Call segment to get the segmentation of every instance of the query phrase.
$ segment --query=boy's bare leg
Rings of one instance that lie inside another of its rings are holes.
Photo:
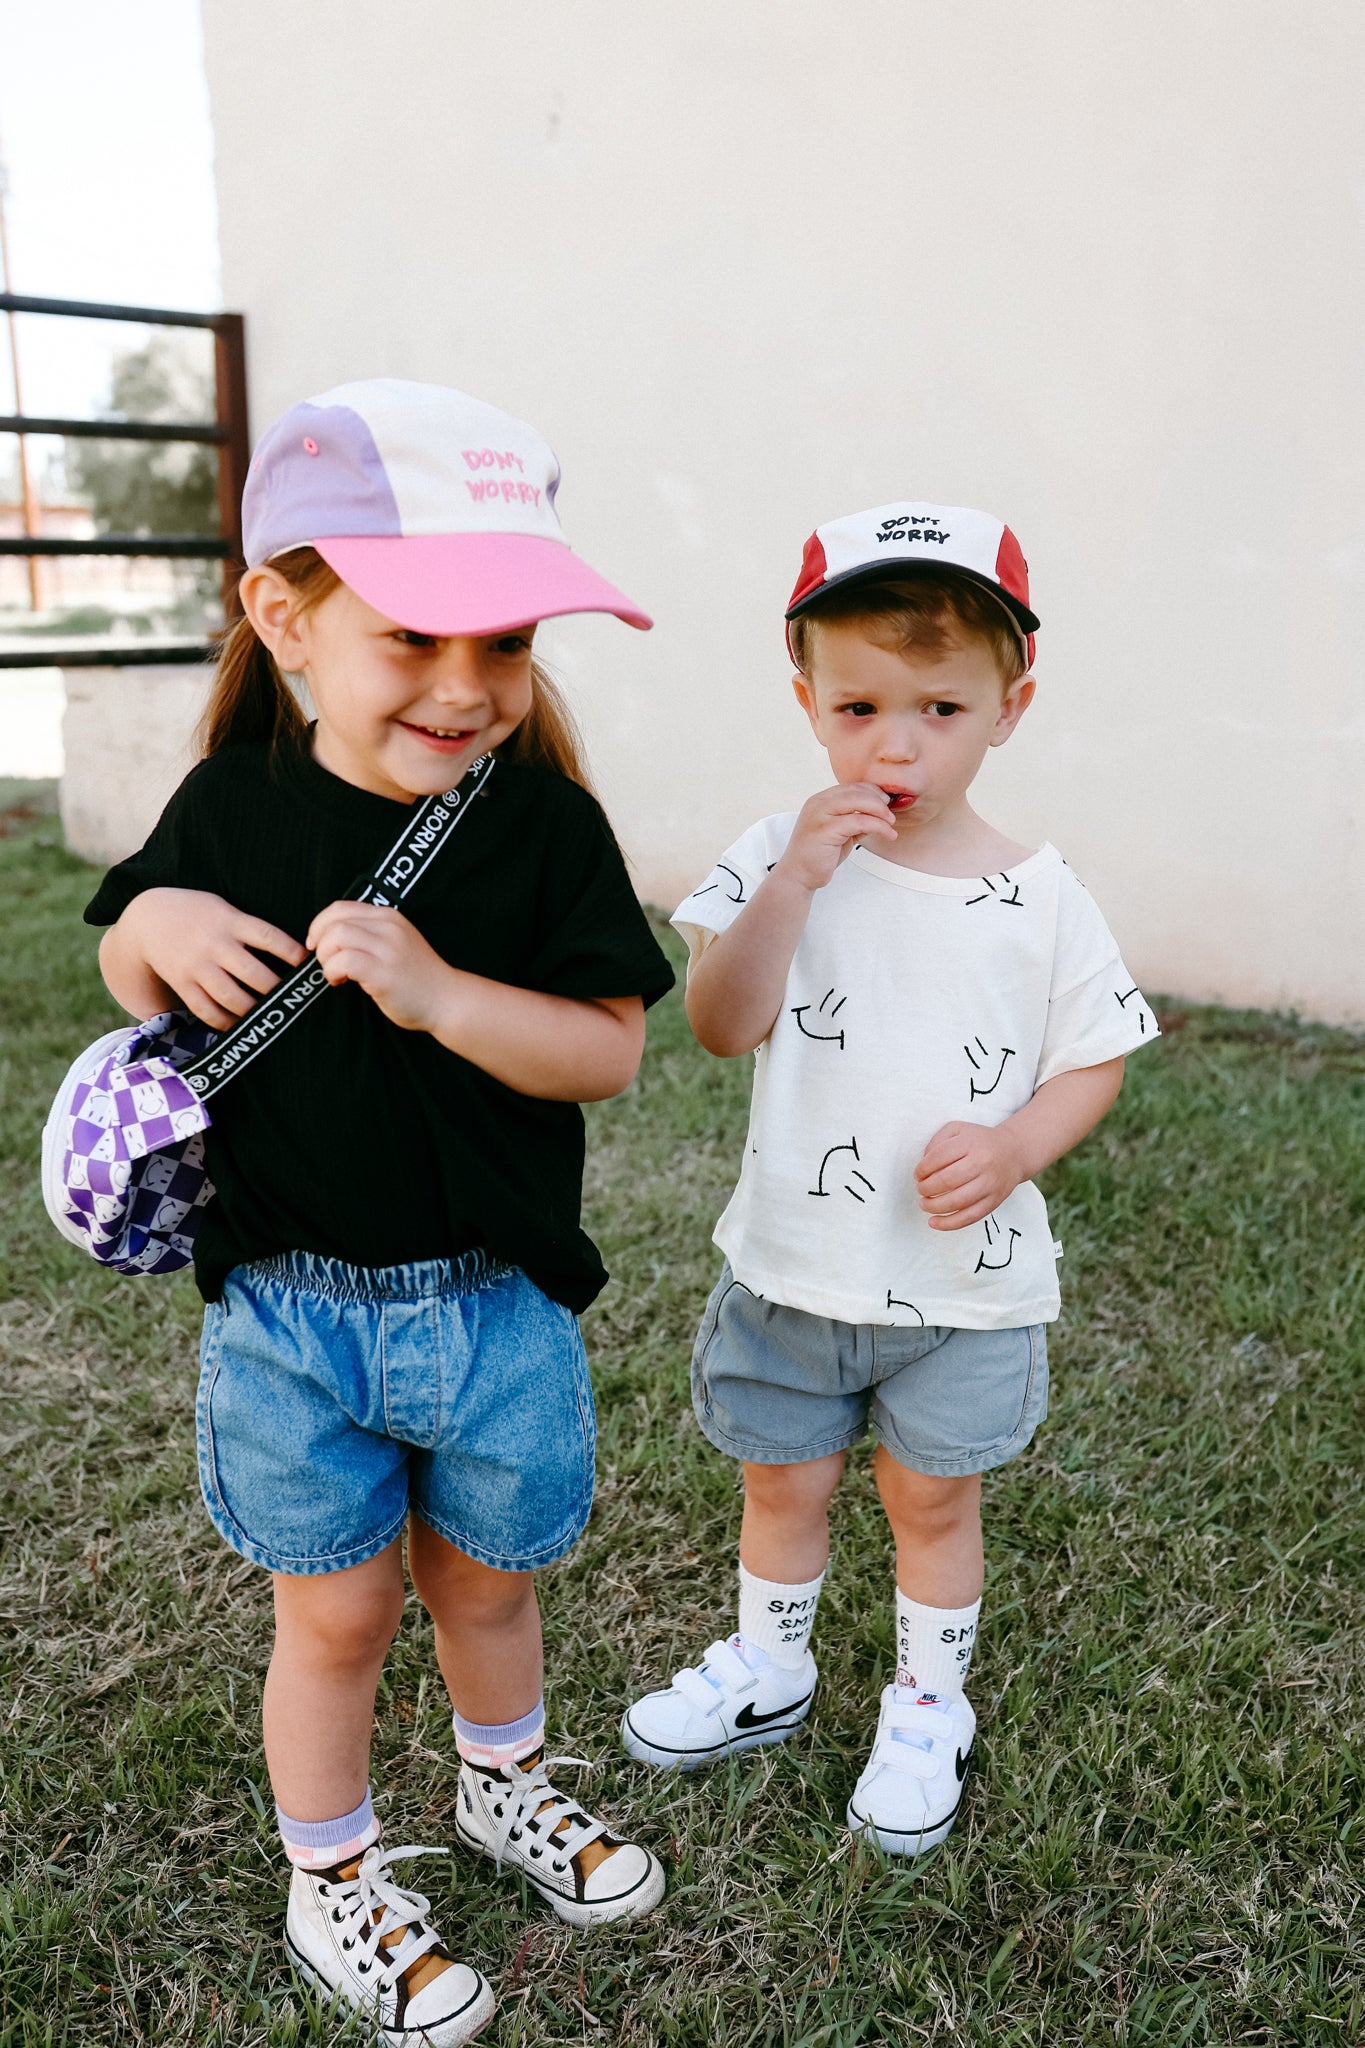
[[[920,1474],[894,1460],[883,1444],[878,1446],[874,1469],[879,1492],[895,1538],[898,1586],[906,1596],[926,1606],[949,1609],[964,1608],[979,1599],[983,1588],[984,1568],[980,1513],[981,1479],[979,1473],[951,1479]]]
[[[279,1806],[297,1821],[322,1822],[353,1811],[365,1797],[375,1696],[379,1674],[403,1613],[404,1589],[401,1543],[396,1541],[376,1557],[349,1569],[309,1576],[273,1575],[276,1637],[263,1695],[263,1733],[272,1788]]]
[[[975,1640],[983,1578],[979,1474],[948,1478],[920,1474],[898,1462],[879,1444],[873,1469],[895,1540],[897,1565],[895,1681],[884,1686],[872,1748],[850,1798],[846,1819],[853,1833],[878,1841],[887,1853],[917,1857],[944,1839],[954,1826],[976,1727],[976,1717],[963,1689]]]
[[[656,1766],[695,1765],[760,1744],[784,1741],[804,1723],[817,1675],[809,1647],[829,1548],[828,1507],[846,1462],[842,1452],[803,1462],[781,1465],[746,1463],[739,1574],[738,1633],[712,1645],[699,1665],[676,1674],[673,1683],[634,1702],[623,1719],[622,1738],[628,1754]]]
[[[824,1571],[829,1555],[828,1505],[843,1473],[846,1455],[842,1452],[792,1465],[744,1464],[745,1497],[740,1537],[740,1559],[746,1570],[760,1578],[785,1584],[813,1580]]]

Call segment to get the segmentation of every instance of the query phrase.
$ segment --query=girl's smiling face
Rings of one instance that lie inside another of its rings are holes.
[[[305,675],[318,719],[312,751],[321,766],[356,786],[403,802],[450,788],[474,759],[506,740],[531,710],[533,624],[489,637],[434,637],[409,631],[369,606],[342,583],[309,610],[298,614],[296,593],[269,566],[248,572],[241,587],[244,607],[281,668]]]
[[[1029,676],[1005,686],[988,645],[968,635],[954,636],[940,659],[889,647],[868,638],[865,629],[853,621],[829,621],[813,632],[808,674],[793,677],[795,691],[840,783],[868,782],[884,791],[901,837],[947,819],[961,806],[989,748],[1006,740],[1032,697],[1034,685]]]

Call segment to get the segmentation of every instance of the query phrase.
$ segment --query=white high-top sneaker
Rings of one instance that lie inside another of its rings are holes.
[[[519,1871],[561,1919],[579,1928],[641,1916],[659,1903],[665,1891],[665,1873],[656,1856],[640,1845],[621,1841],[571,1799],[553,1789],[547,1773],[558,1765],[582,1765],[585,1760],[567,1757],[539,1758],[492,1768],[461,1762],[456,1821],[459,1839],[492,1858],[499,1869],[507,1865]]]
[[[915,1857],[932,1849],[950,1833],[960,1804],[976,1727],[975,1713],[964,1696],[948,1701],[927,1692],[898,1703],[896,1687],[888,1685],[882,1693],[880,1716],[871,1754],[858,1780],[847,1809],[847,1824],[855,1834],[877,1840],[887,1853]]]
[[[739,1651],[739,1637],[711,1644],[699,1665],[677,1672],[670,1687],[644,1696],[627,1710],[622,1721],[622,1744],[631,1757],[661,1767],[697,1768],[725,1755],[784,1741],[804,1723],[818,1675],[814,1657],[807,1651],[800,1666],[792,1670],[764,1657],[752,1666]]]
[[[377,1843],[365,1851],[349,1879],[336,1869],[319,1872],[293,1868],[284,1941],[293,1965],[306,1980],[374,2019],[381,2040],[393,2048],[453,2048],[472,2039],[493,2015],[495,2003],[491,1986],[478,1970],[449,1958],[427,1916],[431,1908],[425,1896],[398,1887],[389,1868],[391,1861],[447,1851],[408,1846],[387,1850]],[[427,1957],[443,1958],[450,1964],[409,1993],[408,1974]]]

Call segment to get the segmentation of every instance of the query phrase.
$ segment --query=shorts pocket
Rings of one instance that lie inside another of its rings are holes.
[[[974,1451],[994,1462],[1004,1462],[1022,1448],[1041,1418],[1038,1402],[1045,1408],[1047,1381],[1046,1325],[1038,1324],[1010,1332],[960,1333],[960,1341],[978,1348],[987,1361],[1002,1338],[1022,1338],[1027,1345],[1027,1357],[1002,1385],[993,1384],[996,1375],[988,1370],[977,1379],[971,1362],[960,1352],[963,1386],[970,1391],[975,1385],[980,1406],[966,1409],[964,1420],[968,1433],[975,1436]]]
[[[1048,1382],[1045,1324],[990,1331],[951,1329],[944,1342],[878,1386],[873,1412],[875,1428],[895,1457],[912,1468],[932,1476],[962,1476],[1004,1464],[1023,1451],[1045,1414]]]
[[[1045,1324],[1030,1327],[1030,1363],[1022,1411],[1011,1442],[1020,1443],[1027,1441],[1046,1417],[1050,1382]]]
[[[226,1513],[219,1484],[212,1418],[212,1396],[220,1366],[224,1312],[221,1302],[210,1302],[206,1307],[200,1345],[200,1372],[196,1396],[196,1442],[198,1473],[202,1496],[216,1524],[221,1527],[221,1519]]]
[[[737,1282],[727,1265],[706,1298],[706,1305],[692,1347],[692,1406],[698,1415],[710,1416],[710,1390],[706,1381],[706,1355],[716,1336],[716,1326],[720,1320],[720,1303]]]
[[[588,1360],[578,1320],[565,1306],[562,1311],[570,1328],[569,1341],[574,1353],[574,1389],[578,1412],[583,1450],[582,1485],[584,1498],[590,1505],[595,1485],[596,1419],[595,1403]]]
[[[713,1412],[710,1393],[705,1376],[706,1357],[716,1337],[722,1311],[727,1298],[735,1288],[744,1286],[735,1279],[727,1261],[717,1282],[708,1299],[693,1347],[691,1373],[693,1404],[698,1415],[709,1419]]]

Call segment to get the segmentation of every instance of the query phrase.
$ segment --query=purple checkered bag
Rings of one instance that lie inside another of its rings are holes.
[[[202,1133],[210,1122],[208,1110],[176,1068],[214,1043],[218,1035],[195,1020],[168,1013],[106,1035],[84,1051],[66,1075],[43,1136],[43,1191],[48,1213],[61,1234],[116,1271],[147,1274],[174,1271],[190,1261],[199,1214],[214,1192],[205,1166]]]
[[[214,1190],[205,1165],[203,1134],[212,1121],[204,1102],[262,1052],[330,985],[311,955],[224,1034],[174,1012],[108,1033],[83,1051],[63,1079],[42,1136],[42,1186],[48,1214],[61,1235],[113,1270],[131,1275],[172,1272],[190,1263],[198,1224]],[[438,798],[421,800],[377,871],[346,894],[351,900],[396,905],[413,888],[491,775],[495,757],[487,754],[472,764],[459,786]]]

